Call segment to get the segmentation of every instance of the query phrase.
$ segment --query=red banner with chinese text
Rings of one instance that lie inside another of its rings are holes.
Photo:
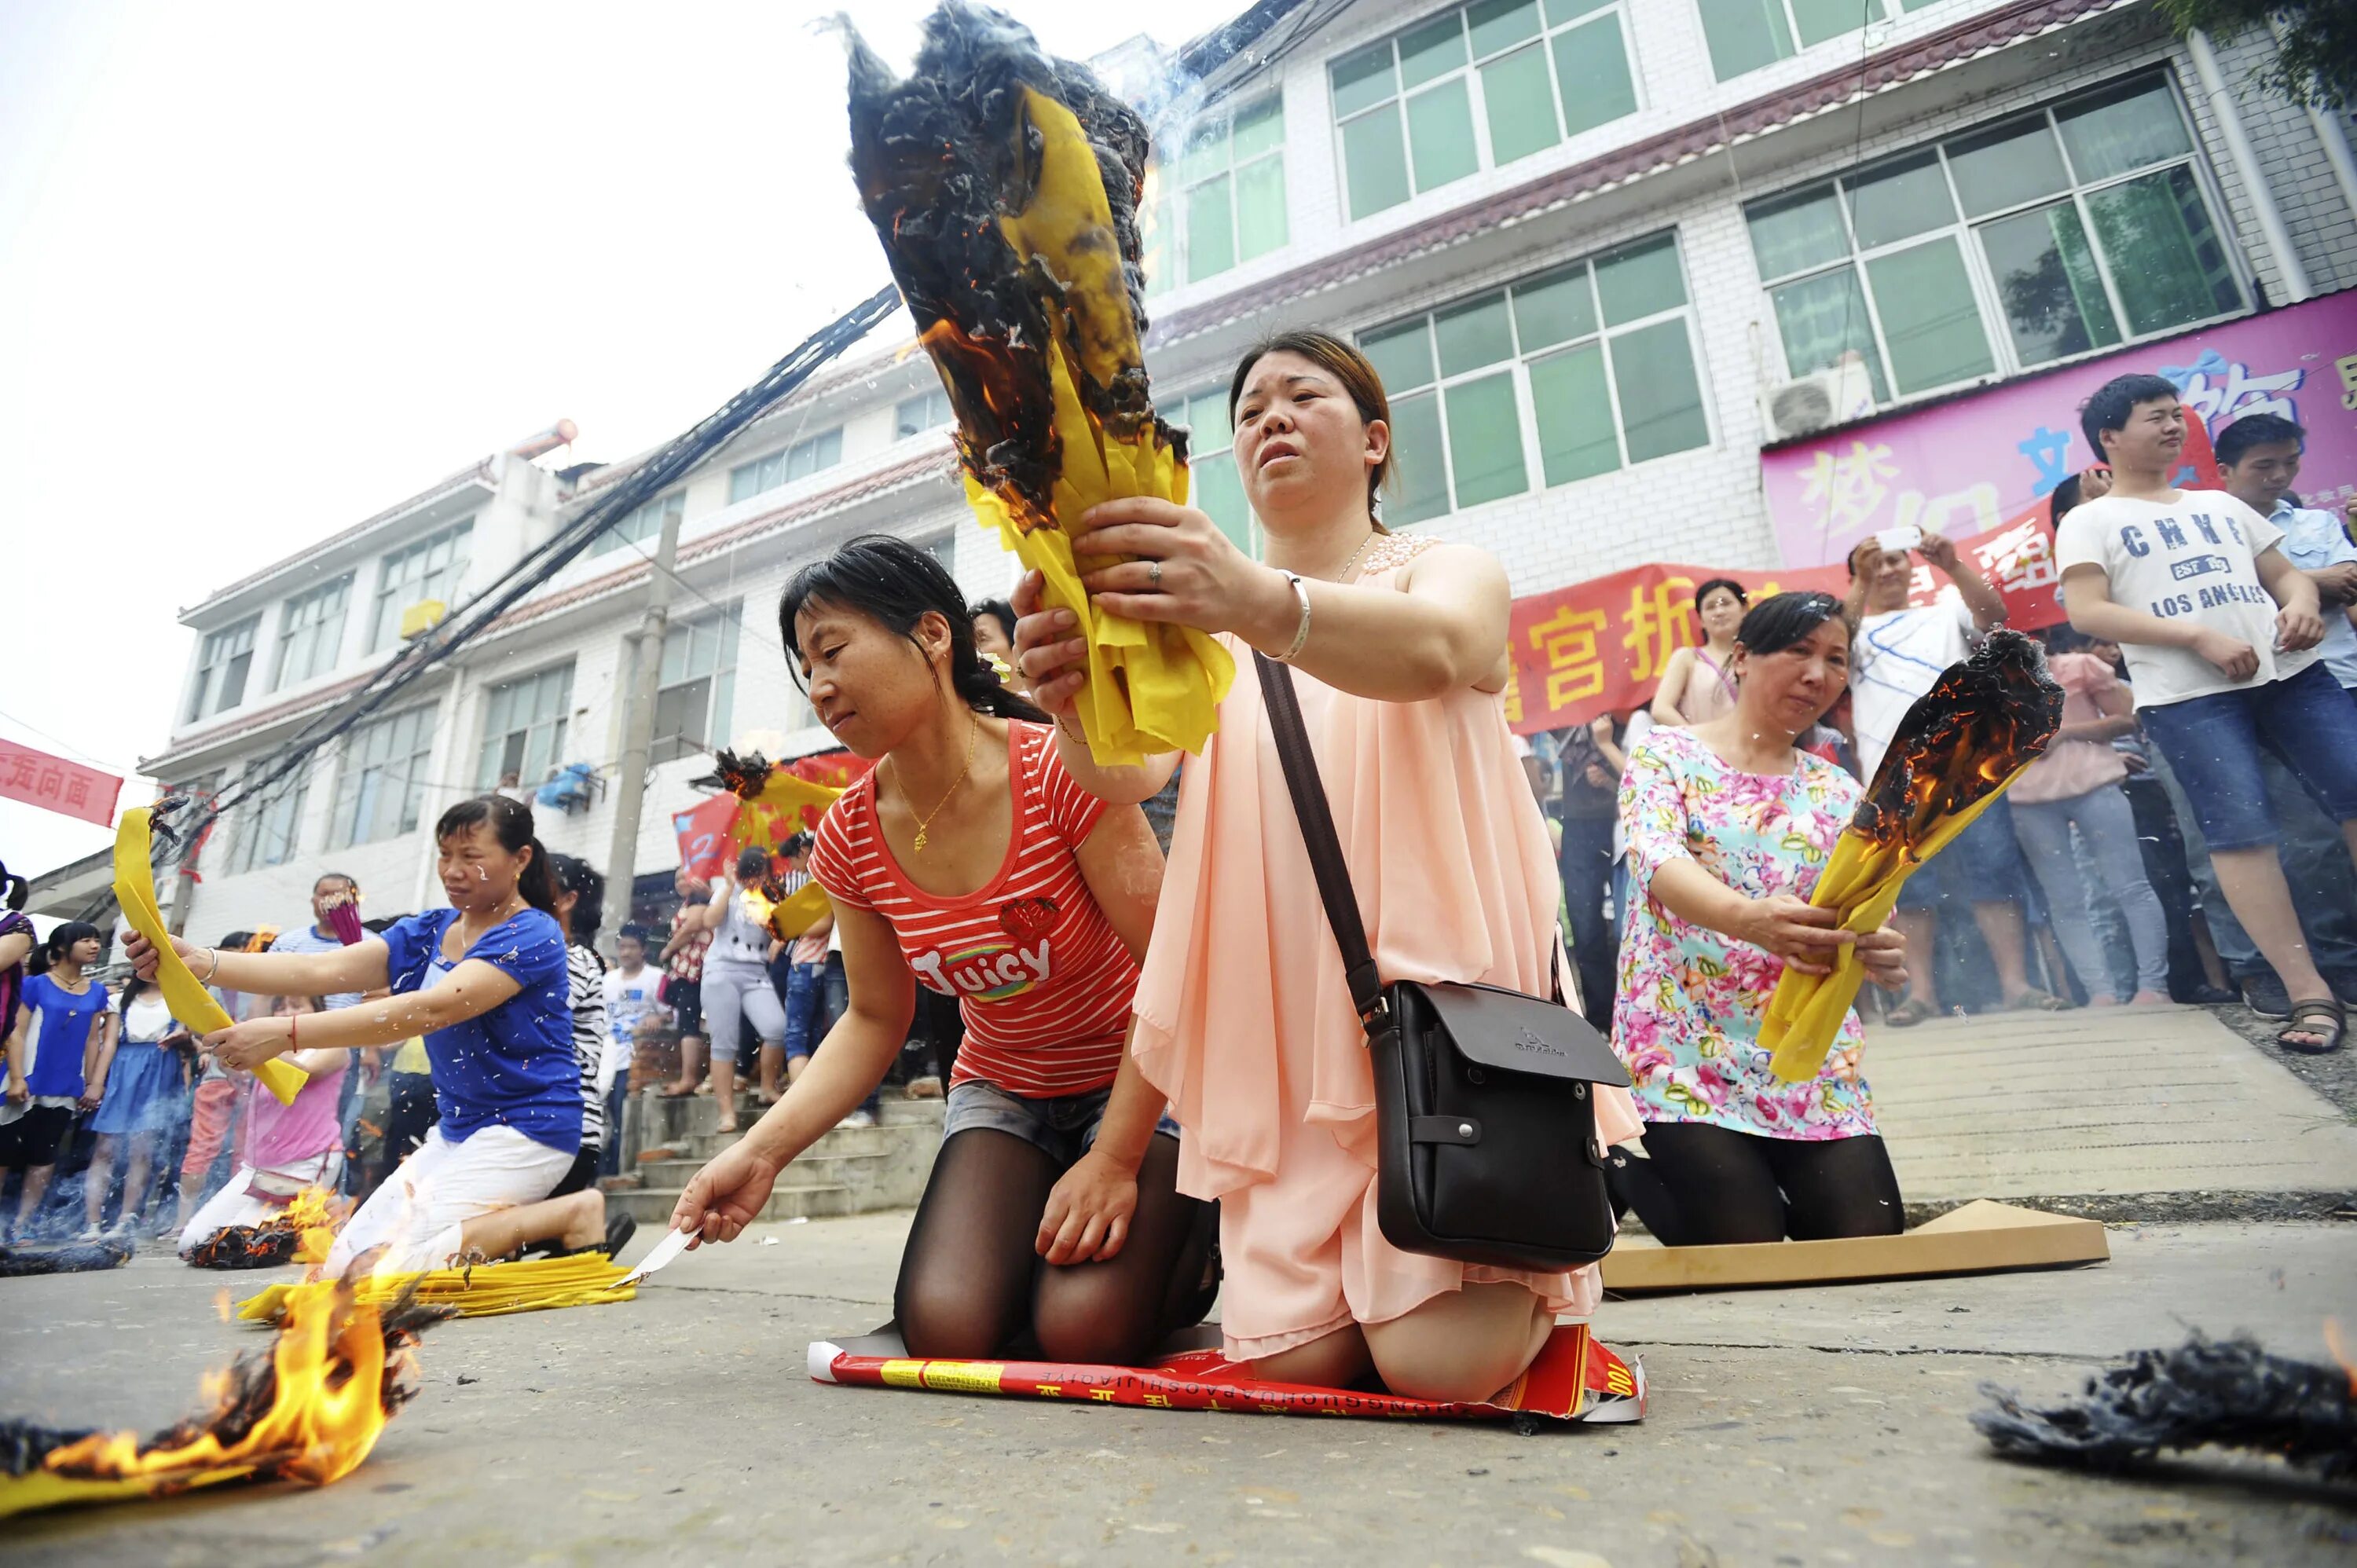
[[[1506,695],[1509,724],[1524,735],[1587,722],[1600,712],[1622,713],[1649,703],[1672,653],[1702,641],[1691,604],[1695,584],[1722,575],[1738,581],[1754,600],[1777,592],[1820,590],[1842,596],[1850,585],[1845,566],[1748,571],[1672,564],[1650,564],[1514,601],[1509,628],[1515,666]],[[2005,597],[2010,626],[2030,631],[2063,621],[2048,507],[2042,501],[2005,524],[1957,545]],[[1928,604],[1945,584],[1929,565],[1918,562],[1910,601]]]
[[[102,827],[111,827],[123,779],[0,737],[0,797],[45,809]]]

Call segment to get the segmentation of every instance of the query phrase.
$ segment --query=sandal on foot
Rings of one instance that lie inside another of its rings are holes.
[[[1919,998],[1910,998],[1890,1010],[1883,1022],[1893,1027],[1907,1027],[1916,1026],[1935,1016],[1935,1010]]]
[[[2074,1009],[2074,1004],[2067,1000],[2034,987],[2024,992],[2006,1004],[2005,1011],[2036,1011],[2057,1012]]]
[[[2330,998],[2297,1001],[2292,1005],[2289,1023],[2276,1036],[2276,1043],[2286,1049],[2309,1054],[2325,1054],[2341,1049],[2347,1012],[2341,1004]],[[2323,1036],[2322,1044],[2309,1044],[2287,1037],[2295,1034]]]

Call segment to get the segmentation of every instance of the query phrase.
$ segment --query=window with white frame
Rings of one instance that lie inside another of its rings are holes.
[[[952,422],[952,413],[946,390],[936,387],[918,396],[899,402],[895,410],[895,439],[906,439],[948,425]]]
[[[431,703],[384,715],[355,727],[347,736],[330,822],[328,846],[339,849],[393,837],[414,829],[420,821],[431,757],[434,710]]]
[[[601,532],[591,545],[591,554],[604,553],[657,537],[668,518],[676,519],[683,514],[684,490],[674,490],[644,502],[622,519]]]
[[[1506,165],[1633,112],[1640,104],[1625,15],[1629,0],[1483,0],[1335,59],[1329,70],[1351,218],[1363,218],[1484,168]]]
[[[838,426],[798,442],[785,448],[731,469],[729,499],[731,503],[809,476],[839,463],[842,456],[842,431]]]
[[[668,627],[663,643],[654,720],[651,761],[658,763],[706,752],[726,742],[732,713],[734,676],[741,605],[733,603],[721,609]]]
[[[234,708],[242,702],[253,660],[253,651],[259,621],[258,615],[208,634],[201,642],[199,661],[183,722],[190,724],[204,716]]]
[[[574,665],[570,662],[490,687],[485,696],[482,745],[476,788],[487,791],[505,786],[511,776],[522,789],[534,789],[545,782],[565,743]]]
[[[1752,245],[1776,317],[1789,374],[1801,376],[1855,357],[1867,367],[1878,401],[1917,396],[2240,313],[2245,299],[2179,103],[2167,80],[2147,76],[1974,131],[1815,186],[1754,203],[1747,210]]]
[[[1820,44],[1854,34],[1901,13],[1923,9],[1943,0],[1696,0],[1716,78],[1722,81],[1776,62]]]
[[[1382,375],[1393,413],[1394,493],[1383,510],[1386,523],[1407,524],[1539,488],[1563,485],[1708,443],[1710,438],[1676,237],[1662,233],[1409,319],[1361,333],[1361,347]]]
[[[383,650],[398,640],[403,613],[413,605],[436,599],[447,603],[454,600],[468,568],[473,519],[468,519],[386,554],[382,561],[367,648],[371,652]]]
[[[1244,495],[1232,450],[1233,442],[1225,385],[1206,388],[1178,399],[1165,413],[1170,423],[1189,425],[1189,503],[1211,517],[1237,546],[1257,556],[1256,523]]]
[[[348,602],[354,575],[347,574],[285,600],[282,606],[278,642],[272,683],[273,691],[308,680],[333,669],[339,659]]]
[[[298,766],[269,785],[255,788],[271,765],[265,760],[257,760],[246,765],[230,843],[227,870],[231,875],[285,864],[295,858],[307,792],[308,770]]]
[[[1211,110],[1186,132],[1179,153],[1158,170],[1159,198],[1151,225],[1156,254],[1144,264],[1149,293],[1208,278],[1280,248],[1287,241],[1282,98],[1273,95],[1245,106]]]

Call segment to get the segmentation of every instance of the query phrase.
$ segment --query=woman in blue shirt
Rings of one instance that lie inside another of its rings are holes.
[[[436,823],[439,876],[451,907],[408,917],[355,945],[323,953],[227,954],[175,941],[200,981],[251,993],[310,995],[391,989],[385,1003],[322,1014],[251,1019],[205,1039],[226,1065],[246,1070],[289,1050],[393,1046],[422,1034],[429,1056],[441,1120],[425,1142],[352,1216],[330,1251],[326,1272],[334,1276],[382,1247],[392,1250],[383,1266],[398,1272],[444,1267],[463,1257],[502,1258],[530,1241],[555,1240],[569,1251],[598,1246],[605,1232],[603,1197],[594,1189],[544,1202],[574,1161],[582,1135],[582,1103],[568,1001],[565,936],[554,916],[554,886],[527,805],[491,795],[456,803]],[[134,937],[127,952],[143,976],[155,969],[154,952]]]
[[[79,921],[59,925],[35,955],[46,967],[25,981],[20,1009],[8,1041],[5,1098],[0,1098],[0,1167],[24,1170],[15,1229],[21,1230],[37,1216],[54,1170],[59,1146],[77,1111],[95,1108],[102,1093],[103,1079],[93,1085],[91,1069],[111,1040],[114,1019],[105,989],[85,975],[86,967],[96,962],[104,944],[96,927]]]

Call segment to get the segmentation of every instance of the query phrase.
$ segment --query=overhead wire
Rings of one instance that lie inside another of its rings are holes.
[[[684,475],[752,421],[800,389],[816,371],[863,338],[899,306],[898,287],[888,285],[803,341],[701,422],[665,445],[554,533],[453,611],[441,624],[402,649],[351,693],[306,724],[303,728],[210,799],[189,801],[157,837],[156,861],[167,865],[222,812],[252,794],[267,789],[464,648],[580,554],[607,529]]]

